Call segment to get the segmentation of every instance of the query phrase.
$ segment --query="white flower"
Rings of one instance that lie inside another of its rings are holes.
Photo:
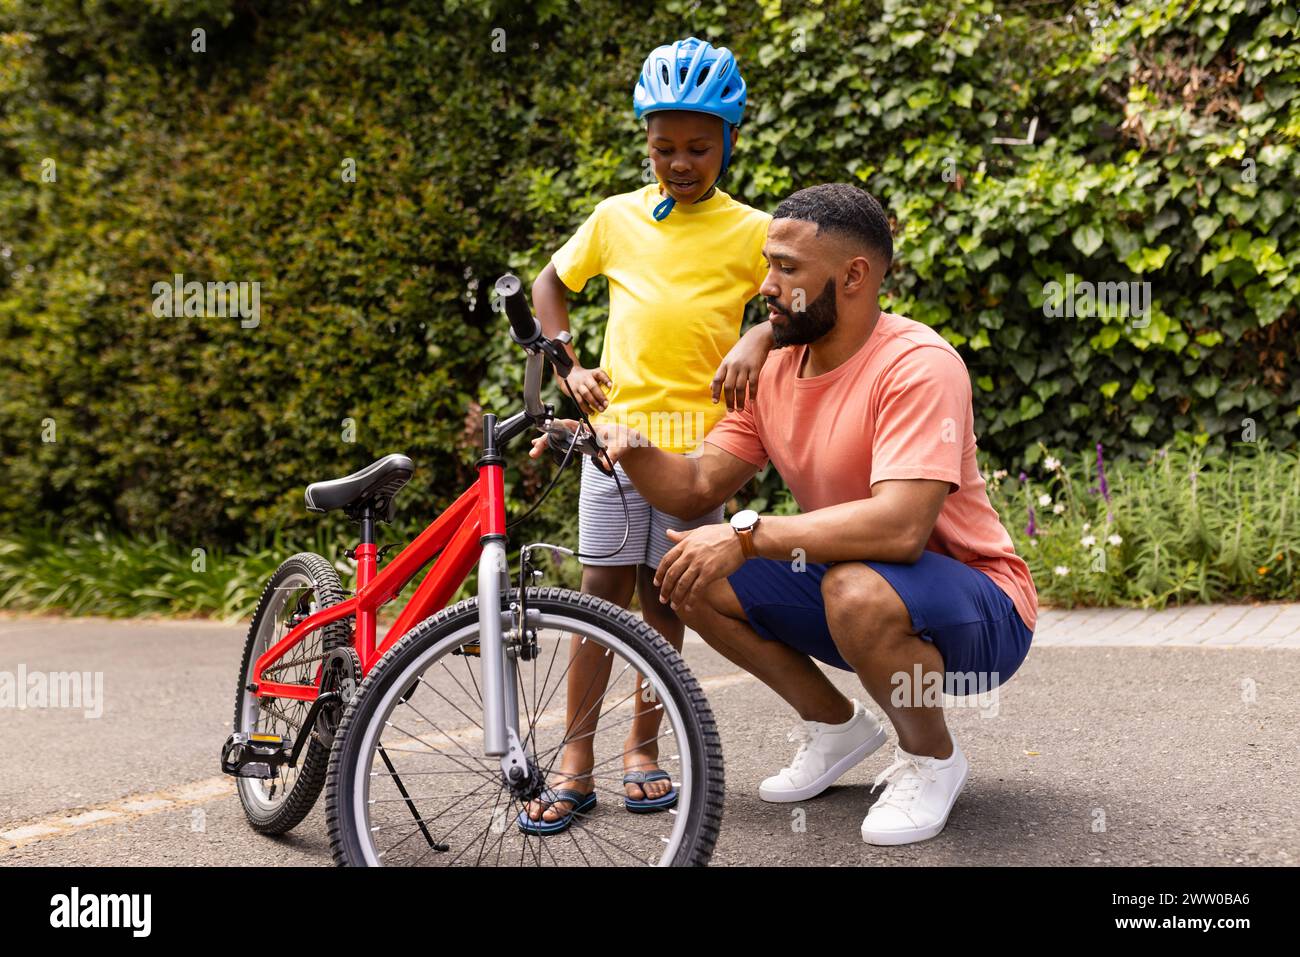
[[[1050,471],[1055,471],[1059,469],[1061,465],[1061,461],[1051,456],[1047,456],[1044,461],[1044,467]]]
[[[1008,471],[1005,469],[999,469],[994,471],[993,476],[994,478],[999,480],[1004,479],[1008,476]]]
[[[1085,522],[1082,527],[1082,531],[1087,532],[1091,526],[1089,522]]]
[[[1034,537],[1030,537],[1028,540],[1028,544],[1032,546],[1036,546],[1038,540]]]
[[[1053,513],[1058,515],[1064,512],[1065,508],[1065,503],[1058,503],[1053,506]]]
[[[1068,566],[1055,566],[1054,571],[1057,576],[1067,576],[1070,574],[1070,570]]]
[[[1123,540],[1121,536],[1117,534],[1113,534],[1107,537],[1108,543],[1113,546],[1121,545]]]
[[[1080,544],[1086,547],[1093,547],[1096,543],[1096,537],[1093,535],[1088,535],[1081,538]]]
[[[1052,499],[1050,495],[1045,493],[1041,495],[1038,500],[1038,504],[1042,507],[1046,507],[1052,504]]]

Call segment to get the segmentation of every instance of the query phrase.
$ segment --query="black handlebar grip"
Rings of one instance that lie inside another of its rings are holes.
[[[495,289],[503,304],[509,320],[515,340],[522,345],[531,345],[541,334],[540,325],[529,309],[521,281],[515,275],[507,273],[499,278],[495,284]]]

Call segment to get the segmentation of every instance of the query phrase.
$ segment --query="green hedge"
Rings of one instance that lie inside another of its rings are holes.
[[[643,141],[628,106],[638,63],[653,45],[691,31],[733,46],[751,86],[750,109],[728,189],[762,208],[802,185],[854,177],[882,198],[898,222],[898,263],[886,290],[892,308],[936,326],[964,354],[977,389],[977,433],[994,463],[1016,469],[1037,462],[1040,449],[1106,448],[1128,457],[1181,435],[1221,453],[1251,430],[1281,448],[1300,437],[1300,239],[1295,212],[1300,65],[1295,8],[1245,0],[1126,4],[1085,23],[1073,4],[966,2],[684,3],[373,3],[126,0],[113,4],[0,0],[0,511],[6,522],[107,523],[137,534],[161,527],[183,541],[229,546],[266,527],[312,528],[300,502],[305,482],[350,470],[389,450],[407,451],[420,465],[404,514],[426,515],[472,479],[475,436],[467,405],[506,410],[517,402],[521,364],[484,292],[506,267],[531,277],[600,197],[641,185]],[[178,272],[190,279],[260,282],[264,316],[255,330],[225,318],[155,319],[151,286]],[[1085,281],[1150,280],[1154,308],[1144,329],[1116,317],[1048,319],[1042,308],[1044,284],[1074,274]],[[594,362],[605,300],[597,282],[574,309],[580,347]],[[526,531],[569,537],[570,487]],[[524,465],[509,474],[515,507],[531,500],[550,468]],[[998,145],[992,138],[1020,136],[1037,116],[1034,145]],[[746,495],[779,498],[772,474]],[[206,30],[206,53],[191,51],[194,29]],[[54,159],[57,182],[42,181],[44,160]],[[340,176],[346,160],[355,160],[356,182]]]

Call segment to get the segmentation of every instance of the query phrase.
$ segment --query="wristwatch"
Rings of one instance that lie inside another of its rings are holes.
[[[735,514],[730,520],[730,524],[739,539],[742,551],[746,559],[759,557],[753,541],[753,532],[760,520],[759,513],[751,509],[746,509]]]

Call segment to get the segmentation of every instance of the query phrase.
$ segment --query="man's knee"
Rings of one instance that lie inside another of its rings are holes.
[[[704,587],[689,606],[680,606],[677,610],[678,617],[689,627],[706,637],[704,630],[716,615],[747,622],[747,617],[734,590],[726,578],[721,578]]]
[[[912,632],[911,618],[907,608],[887,580],[864,562],[847,562],[830,566],[822,579],[821,590],[828,627],[832,637],[842,650],[847,644],[859,647],[896,640]]]

